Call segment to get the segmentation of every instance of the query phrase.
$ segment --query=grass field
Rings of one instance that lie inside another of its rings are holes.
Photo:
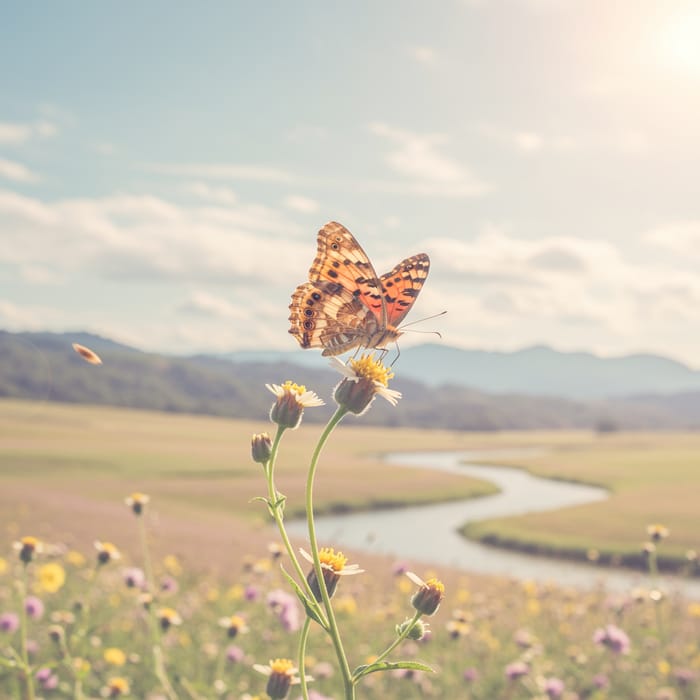
[[[4,551],[0,552],[0,698],[78,698],[116,697],[244,700],[265,697],[265,678],[252,667],[277,657],[295,658],[303,612],[293,596],[280,607],[280,596],[291,591],[267,549],[273,537],[264,505],[252,499],[264,493],[264,478],[249,454],[251,434],[269,428],[264,424],[83,406],[0,401],[0,502]],[[437,697],[479,700],[693,700],[700,697],[700,604],[658,594],[652,587],[613,595],[597,590],[586,592],[447,571],[430,572],[414,561],[410,566],[425,578],[435,574],[446,584],[446,598],[423,641],[405,643],[393,656],[430,665],[437,673],[397,671],[372,674],[358,687],[358,699]],[[433,449],[546,448],[538,457],[518,464],[544,475],[606,485],[613,492],[609,502],[548,514],[484,524],[494,532],[515,533],[516,542],[637,551],[649,523],[662,522],[672,530],[663,547],[680,552],[697,545],[693,504],[700,477],[693,464],[700,438],[694,435],[592,435],[580,433],[455,434],[436,431],[368,429],[352,424],[339,428],[324,451],[317,479],[316,502],[320,509],[365,508],[483,495],[491,487],[468,478],[385,465],[377,456],[386,451]],[[341,581],[334,602],[351,666],[366,663],[393,639],[395,625],[413,613],[408,600],[415,588],[390,559],[348,552],[367,572]],[[277,469],[278,488],[287,495],[291,512],[301,510],[306,462],[321,428],[305,425],[286,436]],[[340,699],[343,695],[329,639],[313,627],[304,659],[306,670],[316,678],[310,700]],[[137,490],[152,497],[142,520],[153,561],[155,604],[145,611],[140,586],[126,586],[124,566],[147,568],[136,520],[123,498]],[[25,567],[9,544],[24,535],[35,535],[57,548]],[[93,540],[113,541],[123,552],[123,560],[96,567]],[[36,696],[18,668],[16,659],[30,667]],[[219,622],[234,615],[240,630],[233,636]],[[47,564],[59,568],[66,576],[56,587],[56,574],[45,576]],[[165,613],[175,613],[181,624],[161,626]],[[28,614],[20,625],[22,601]]]
[[[206,566],[228,566],[252,540],[266,539],[266,509],[252,498],[265,492],[259,469],[249,458],[250,434],[268,429],[266,424],[108,408],[0,400],[0,501],[6,542],[22,529],[84,545],[96,537],[114,538],[122,531],[122,498],[136,489],[153,495],[154,542],[164,551],[175,551]],[[440,473],[387,466],[377,457],[383,452],[437,449],[480,449],[534,446],[545,448],[537,457],[520,456],[516,464],[542,476],[598,484],[611,490],[610,500],[585,506],[470,525],[469,534],[521,548],[563,552],[583,557],[592,549],[605,556],[638,557],[648,524],[659,522],[670,528],[672,536],[663,546],[662,556],[684,562],[687,550],[700,550],[700,512],[696,503],[700,487],[700,434],[640,433],[601,435],[580,432],[464,434],[406,429],[391,430],[366,428],[349,418],[335,433],[322,458],[315,499],[317,510],[382,507],[483,495],[493,489],[482,481]],[[279,489],[288,496],[288,514],[302,511],[304,475],[319,426],[304,425],[286,436],[278,471]],[[122,545],[128,549],[135,544],[128,537]]]
[[[659,560],[669,568],[683,569],[687,564],[686,554],[700,551],[700,509],[697,504],[700,491],[700,433],[625,433],[601,436],[590,434],[549,436],[548,450],[535,458],[520,458],[516,464],[542,476],[601,485],[612,493],[608,500],[584,506],[472,524],[466,529],[471,536],[527,550],[572,555],[583,559],[591,549],[604,561],[624,561],[643,565],[642,545],[646,540],[646,526],[653,523],[661,523],[670,530],[671,536],[659,549]]]

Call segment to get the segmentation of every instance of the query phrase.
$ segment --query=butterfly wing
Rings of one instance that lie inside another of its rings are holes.
[[[367,255],[355,238],[345,227],[336,222],[329,222],[319,231],[317,239],[318,248],[316,257],[309,272],[309,282],[323,281],[324,280],[339,285],[352,294],[373,313],[381,327],[386,327],[386,312],[381,292],[381,283]]]
[[[369,336],[365,326],[373,321],[374,317],[370,311],[353,293],[336,283],[325,280],[304,283],[297,288],[292,296],[289,319],[291,323],[290,333],[294,335],[302,348],[321,347],[324,356],[341,354],[361,344]]]
[[[380,281],[387,317],[387,325],[396,328],[408,313],[416,299],[429,273],[430,261],[427,254],[419,254],[404,260],[390,271],[381,277]]]
[[[291,323],[290,332],[303,348],[322,347],[324,355],[337,355],[358,346],[373,347],[382,346],[399,335],[395,327],[408,313],[428,274],[430,260],[424,253],[407,259],[379,279],[369,258],[351,233],[338,222],[329,222],[319,231],[317,239],[317,253],[309,272],[309,281],[297,287],[292,297],[289,319]]]

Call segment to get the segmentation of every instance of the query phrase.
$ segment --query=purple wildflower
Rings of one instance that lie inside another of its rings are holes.
[[[393,565],[392,571],[393,575],[398,576],[403,576],[409,570],[409,566],[404,562],[398,562]]]
[[[124,569],[123,574],[124,581],[127,587],[131,588],[135,588],[140,590],[145,588],[146,584],[145,575],[141,568],[134,567]]]
[[[25,610],[30,619],[40,620],[44,613],[44,604],[37,596],[28,596],[25,600]]]
[[[297,631],[301,626],[300,612],[296,597],[280,589],[277,589],[270,592],[267,597],[267,603],[270,608],[277,616],[284,629],[289,632]]]
[[[506,666],[505,673],[506,677],[510,680],[516,680],[528,674],[530,670],[528,664],[522,661],[517,661]]]
[[[47,667],[43,667],[36,672],[35,678],[44,690],[51,690],[57,688],[59,679],[57,675],[53,673],[51,669]]]
[[[463,673],[463,677],[466,682],[472,683],[478,680],[479,676],[478,669],[471,667],[466,669]]]
[[[562,697],[565,687],[564,683],[560,678],[552,677],[546,680],[544,684],[544,690],[550,700],[555,700]]]
[[[592,682],[595,688],[603,690],[608,688],[610,684],[608,677],[604,674],[598,674],[593,677]]]
[[[603,628],[598,628],[593,635],[593,640],[596,644],[607,647],[613,652],[617,654],[628,654],[630,650],[630,640],[627,634],[621,629],[614,625],[610,624]]]
[[[179,588],[177,581],[173,577],[169,576],[166,576],[161,579],[160,584],[160,588],[162,592],[167,593],[176,593]]]
[[[245,655],[243,650],[239,647],[235,645],[229,645],[226,650],[226,660],[231,663],[239,663],[243,661]]]
[[[19,618],[17,614],[11,612],[7,612],[0,615],[0,631],[5,632],[11,634],[19,629]]]
[[[252,602],[256,601],[260,599],[261,595],[260,589],[256,585],[250,584],[245,587],[244,596],[245,600]]]

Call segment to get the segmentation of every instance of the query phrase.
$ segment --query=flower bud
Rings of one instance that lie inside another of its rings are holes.
[[[407,576],[415,583],[420,586],[419,590],[412,596],[411,604],[418,612],[429,616],[434,614],[438,609],[440,604],[444,597],[444,584],[435,578],[432,578],[427,581],[423,581],[417,576],[407,571]]]
[[[420,620],[414,621],[410,619],[407,619],[396,627],[396,633],[400,636],[406,632],[407,627],[411,626],[406,635],[407,638],[416,641],[421,640],[425,635],[427,631],[427,624]]]
[[[376,387],[373,381],[363,378],[356,381],[343,378],[336,388],[334,394],[334,399],[339,406],[358,416],[364,413],[371,404],[376,394]]]
[[[251,448],[252,458],[255,463],[265,464],[270,460],[272,443],[269,434],[265,433],[261,433],[252,435]]]

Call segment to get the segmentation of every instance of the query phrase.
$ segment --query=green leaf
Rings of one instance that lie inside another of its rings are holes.
[[[318,623],[321,627],[327,631],[328,629],[325,623],[321,618],[313,606],[312,606],[304,592],[294,579],[286,571],[283,566],[280,566],[283,574],[294,590],[298,598],[303,606],[308,617]]]
[[[399,669],[407,669],[435,673],[432,668],[419,662],[407,661],[392,662],[382,661],[376,663],[358,666],[353,672],[352,677],[356,680],[371,673]]]

